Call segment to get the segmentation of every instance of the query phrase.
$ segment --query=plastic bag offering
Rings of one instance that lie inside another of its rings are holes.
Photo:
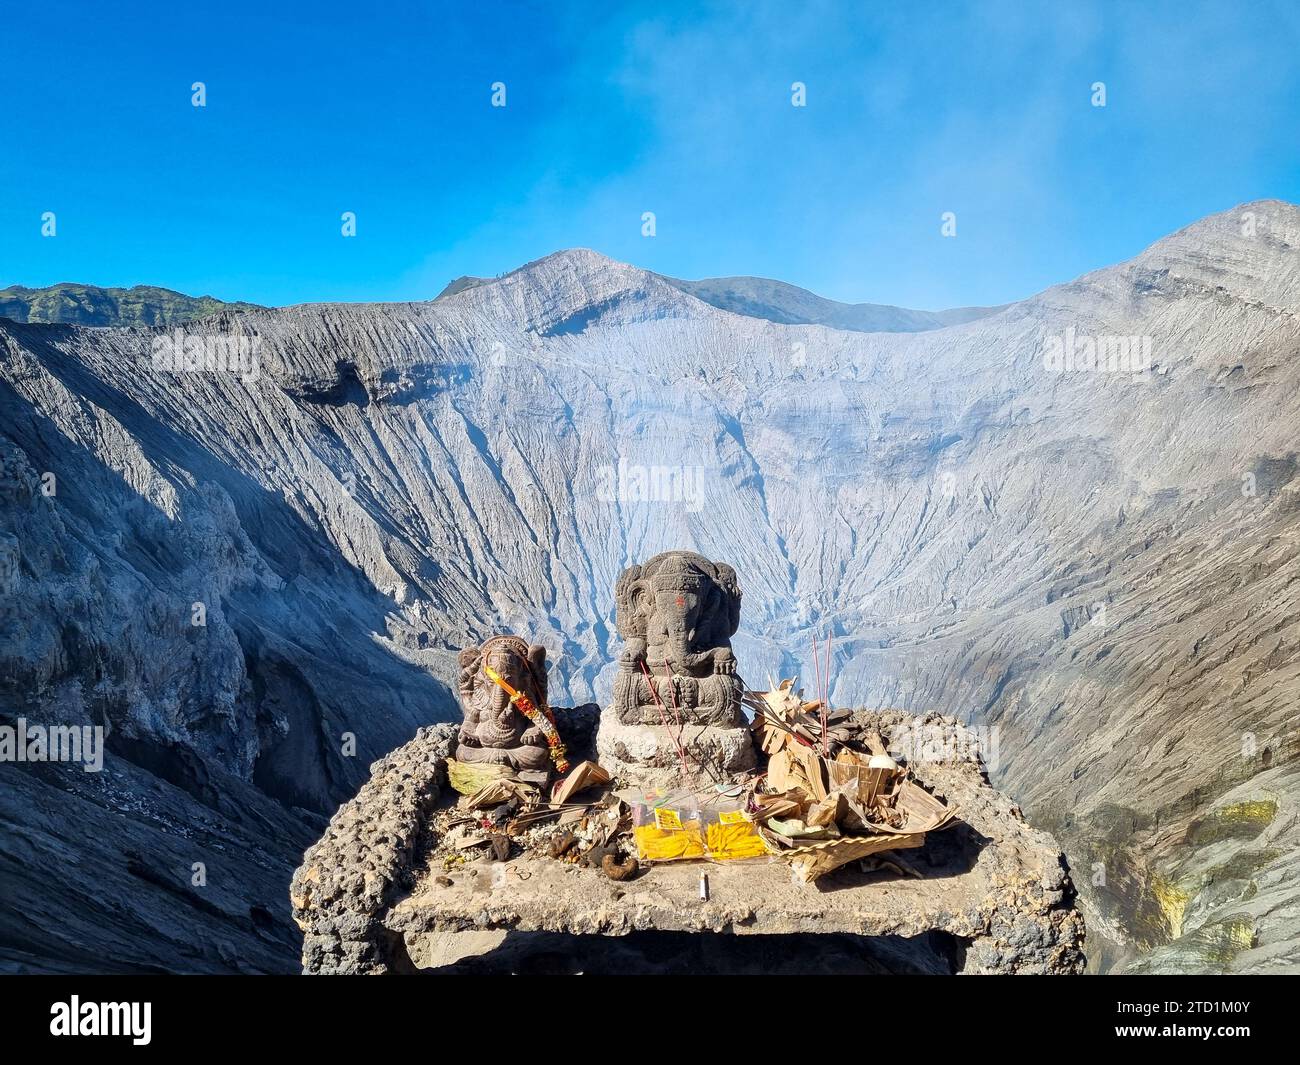
[[[707,822],[705,842],[707,858],[716,861],[727,861],[763,857],[769,854],[768,848],[759,834],[757,826],[743,810],[711,810]]]
[[[633,805],[633,834],[639,861],[658,862],[704,858],[706,851],[700,811],[692,800],[682,803],[653,805],[638,803]]]

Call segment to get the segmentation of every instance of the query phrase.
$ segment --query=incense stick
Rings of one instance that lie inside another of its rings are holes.
[[[822,687],[820,667],[820,661],[815,631],[812,635],[812,652],[815,680],[815,693],[819,702],[822,701]]]
[[[826,683],[826,699],[822,702],[821,721],[823,753],[829,758],[829,742],[828,723],[830,688],[830,677],[832,658],[833,629],[828,632],[826,648],[826,667],[825,671]]]
[[[684,751],[679,736],[674,734],[669,726],[664,708],[654,685],[653,677],[647,668],[644,660],[639,660],[640,667],[645,676],[657,709],[665,732],[674,743],[678,753],[680,771],[684,780],[689,780],[690,775]]]

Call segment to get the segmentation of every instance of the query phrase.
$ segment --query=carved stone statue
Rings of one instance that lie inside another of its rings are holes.
[[[464,716],[454,757],[460,761],[507,765],[516,770],[547,770],[551,763],[546,737],[511,702],[510,694],[487,675],[484,667],[490,667],[515,690],[521,692],[538,708],[547,706],[546,649],[512,635],[498,635],[490,638],[482,647],[463,650],[458,657],[460,672],[458,685]]]
[[[671,550],[625,570],[616,585],[616,625],[625,642],[613,688],[613,710],[624,725],[659,725],[664,720],[729,728],[744,727],[745,719],[741,710],[741,687],[729,639],[738,629],[741,595],[735,572],[729,565],[713,562],[694,552]]]

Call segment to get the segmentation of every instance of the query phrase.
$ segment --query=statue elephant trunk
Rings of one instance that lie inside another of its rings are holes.
[[[675,656],[681,658],[691,653],[694,647],[696,632],[694,625],[686,617],[672,617],[667,620],[665,634],[665,646],[668,651]]]

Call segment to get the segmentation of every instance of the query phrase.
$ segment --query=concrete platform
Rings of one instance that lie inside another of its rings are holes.
[[[732,863],[680,862],[651,866],[633,881],[618,884],[598,871],[532,855],[503,863],[483,859],[449,876],[452,886],[443,886],[426,874],[409,897],[396,905],[385,920],[386,927],[404,933],[496,929],[614,935],[646,930],[766,934],[810,932],[908,936],[935,929],[968,939],[980,935],[987,924],[986,902],[996,897],[995,862],[978,862],[965,872],[936,872],[919,857],[927,850],[952,850],[929,842],[926,848],[899,853],[924,873],[921,880],[882,870],[868,875],[846,867],[809,886],[795,881],[791,868],[783,860]],[[708,876],[709,900],[699,899],[700,875]]]
[[[862,873],[855,862],[808,885],[797,881],[785,860],[720,863],[693,861],[652,865],[630,882],[613,882],[598,871],[544,857],[524,856],[501,863],[483,858],[449,874],[424,870],[412,891],[383,917],[385,927],[404,941],[411,958],[457,952],[444,941],[448,935],[492,931],[617,936],[646,932],[684,932],[747,935],[851,934],[856,936],[909,938],[938,934],[951,937],[963,971],[1068,971],[1072,964],[1077,916],[1053,909],[1066,901],[1065,873],[1055,852],[1038,845],[1023,822],[1006,818],[1018,830],[999,839],[979,831],[986,814],[977,803],[972,817],[928,836],[924,846],[881,856],[898,859],[921,875],[917,878],[886,869]],[[698,897],[701,873],[709,878],[709,900]]]
[[[350,809],[341,812],[295,877],[293,904],[304,933],[305,972],[406,972],[441,970],[470,954],[498,961],[499,971],[527,971],[518,953],[500,949],[507,938],[545,940],[551,953],[559,936],[579,963],[574,971],[597,971],[581,960],[614,957],[596,938],[642,942],[661,936],[661,945],[640,952],[662,971],[672,967],[667,944],[687,933],[710,940],[713,960],[725,972],[728,937],[789,937],[810,960],[818,954],[809,937],[827,936],[827,956],[848,959],[842,940],[881,945],[887,971],[947,971],[1003,973],[1075,973],[1083,970],[1083,923],[1062,857],[1052,837],[1027,825],[1012,801],[990,786],[973,760],[956,760],[912,765],[921,782],[960,811],[954,825],[929,835],[923,847],[895,852],[919,877],[847,866],[809,884],[797,883],[786,861],[730,863],[690,862],[653,865],[631,882],[613,882],[600,872],[542,856],[521,856],[501,863],[485,857],[446,874],[429,838],[438,810],[454,798],[436,784],[448,737],[430,732],[383,761]],[[779,946],[766,951],[736,951],[741,968],[759,956],[780,956]],[[709,876],[710,898],[699,899],[699,874]]]

